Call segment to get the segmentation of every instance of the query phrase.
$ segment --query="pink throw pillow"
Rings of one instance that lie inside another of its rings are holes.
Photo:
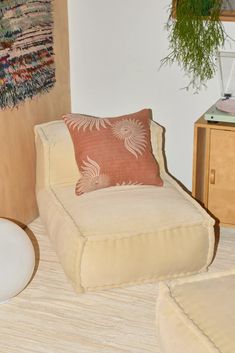
[[[152,153],[150,134],[151,109],[145,109],[135,113],[113,118],[99,118],[91,116],[79,114],[68,114],[63,117],[64,121],[68,128],[73,141],[76,161],[82,176],[78,181],[76,185],[76,195],[111,186],[139,184],[162,186],[163,182],[159,174],[159,166]]]

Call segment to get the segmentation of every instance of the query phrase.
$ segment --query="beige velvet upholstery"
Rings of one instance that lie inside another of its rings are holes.
[[[161,283],[157,306],[157,327],[158,335],[161,345],[162,353],[235,353],[235,340],[234,336],[235,330],[235,270],[222,273],[210,274],[202,274],[185,279],[175,280],[166,284]]]
[[[165,172],[162,151],[162,129],[155,123],[151,122],[151,138],[154,154],[158,161],[164,183],[163,187],[138,185],[118,186],[98,190],[79,196],[75,195],[75,187],[79,174],[74,157],[73,146],[68,132],[62,120],[35,126],[37,161],[37,197],[40,215],[58,255],[65,272],[78,292],[115,287],[130,284],[141,283],[187,275],[205,270],[210,262],[213,254],[214,235],[213,228],[214,220]]]

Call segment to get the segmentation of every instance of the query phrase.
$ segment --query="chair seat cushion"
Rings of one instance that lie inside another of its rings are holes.
[[[213,252],[213,221],[198,204],[179,187],[171,178],[166,176],[163,187],[133,185],[106,188],[87,193],[77,197],[74,192],[74,185],[56,185],[38,192],[38,203],[42,219],[54,244],[65,271],[78,291],[91,290],[115,287],[130,284],[147,282],[191,274],[205,269],[210,262]]]
[[[158,334],[161,344],[163,353],[235,353],[235,341],[234,337],[235,327],[235,269],[227,272],[212,274],[202,274],[186,279],[175,280],[167,284],[161,284],[157,307],[157,314],[158,322],[157,326]]]
[[[181,226],[185,227],[199,224],[203,219],[201,212],[188,200],[183,198],[181,194],[170,183],[166,181],[164,187],[148,186],[130,186],[110,187],[104,190],[98,190],[86,195],[82,195],[78,198],[74,197],[74,189],[72,186],[58,187],[53,187],[58,198],[71,216],[85,237],[107,237],[111,238],[115,237],[130,236],[138,234],[149,234],[161,229],[169,229]]]

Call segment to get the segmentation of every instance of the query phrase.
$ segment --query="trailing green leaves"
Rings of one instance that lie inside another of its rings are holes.
[[[197,91],[210,79],[214,76],[216,69],[216,57],[219,48],[223,46],[226,38],[226,34],[222,23],[219,18],[222,4],[222,0],[177,0],[175,9],[176,13],[176,19],[172,18],[173,9],[173,4],[171,7],[171,13],[167,25],[169,44],[169,54],[162,60],[162,64],[171,64],[176,61],[190,79],[187,89],[190,86]]]

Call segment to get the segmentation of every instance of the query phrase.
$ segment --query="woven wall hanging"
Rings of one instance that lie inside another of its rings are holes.
[[[0,0],[0,108],[14,107],[27,98],[31,98],[40,93],[46,92],[53,87],[55,80],[55,69],[53,55],[53,38],[52,31],[53,27],[52,6],[52,0],[43,0],[39,1],[31,0]]]

